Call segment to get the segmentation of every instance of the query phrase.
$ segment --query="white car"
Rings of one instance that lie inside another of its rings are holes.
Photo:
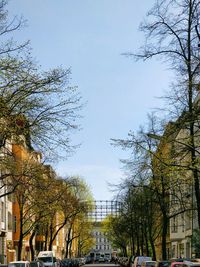
[[[134,260],[134,267],[141,267],[142,262],[148,261],[152,261],[152,258],[151,257],[143,256],[137,256]]]

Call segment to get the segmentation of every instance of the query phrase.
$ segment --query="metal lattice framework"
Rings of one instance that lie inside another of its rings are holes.
[[[92,208],[88,213],[88,219],[93,221],[96,222],[100,222],[105,219],[108,215],[112,215],[115,216],[119,215],[121,206],[121,203],[117,201],[103,200],[96,200],[91,203]]]

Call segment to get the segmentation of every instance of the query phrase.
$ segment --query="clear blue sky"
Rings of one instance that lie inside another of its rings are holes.
[[[113,194],[109,190],[107,183],[118,183],[123,176],[119,159],[127,155],[110,145],[110,138],[125,138],[130,130],[137,131],[140,125],[145,123],[147,114],[153,108],[161,105],[160,100],[155,98],[162,95],[164,90],[168,87],[168,74],[165,70],[165,66],[158,61],[136,62],[129,58],[122,56],[121,52],[136,51],[143,41],[143,34],[138,31],[138,27],[155,0],[30,0],[10,0],[8,6],[10,15],[22,15],[28,20],[28,26],[15,34],[14,38],[22,40],[30,39],[33,50],[33,54],[43,69],[53,68],[60,65],[72,68],[71,85],[77,85],[84,101],[88,103],[82,112],[83,118],[80,122],[82,130],[73,136],[74,143],[83,143],[75,155],[64,162],[60,162],[56,167],[57,171],[62,175],[79,175],[83,177],[91,188],[95,199],[111,199]]]

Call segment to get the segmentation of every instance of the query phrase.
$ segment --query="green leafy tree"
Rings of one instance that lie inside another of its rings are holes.
[[[88,247],[87,243],[88,243],[85,239],[84,232],[84,228],[85,224],[91,227],[91,225],[88,221],[88,213],[92,211],[93,207],[92,202],[93,202],[93,198],[90,190],[88,186],[81,177],[77,176],[72,176],[74,177],[70,177],[70,182],[72,186],[71,188],[71,192],[72,194],[75,198],[77,202],[77,205],[73,205],[74,211],[73,216],[70,217],[67,224],[67,230],[65,238],[66,244],[66,249],[65,256],[66,258],[71,257],[71,249],[72,243],[76,238],[78,241],[78,249],[77,253],[81,253],[81,251],[85,251]],[[91,240],[90,232],[87,232],[88,237],[89,239],[87,240]],[[91,229],[90,227],[88,230]],[[85,249],[82,248],[85,247]]]
[[[20,159],[20,163],[16,167],[20,174],[20,170],[22,170],[21,177],[15,190],[13,194],[15,201],[15,209],[19,211],[17,219],[18,223],[17,222],[18,227],[17,231],[19,232],[18,248],[17,259],[21,261],[23,242],[24,238],[31,234],[35,233],[35,230],[41,219],[49,215],[49,210],[43,208],[48,204],[53,205],[55,201],[55,198],[59,199],[59,196],[54,195],[49,193],[53,191],[55,183],[53,178],[49,176],[47,180],[44,174],[44,168],[41,164],[36,161],[28,159]],[[26,176],[24,173],[23,169],[26,169]]]
[[[93,223],[84,216],[80,216],[82,217],[78,220],[78,226],[76,230],[79,234],[78,237],[78,251],[77,255],[78,257],[82,257],[88,254],[92,248],[95,244],[95,240],[92,234],[93,224]]]
[[[106,218],[103,222],[102,230],[107,236],[109,240],[112,244],[112,247],[118,248],[121,250],[121,254],[125,257],[127,257],[128,253],[127,249],[129,244],[130,239],[126,226],[128,225],[127,224],[124,217],[122,216],[115,217],[115,216],[110,215],[106,217]]]

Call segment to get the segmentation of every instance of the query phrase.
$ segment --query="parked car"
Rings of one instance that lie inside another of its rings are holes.
[[[200,263],[193,262],[185,260],[186,261],[178,262],[176,261],[171,263],[171,267],[200,267]]]
[[[100,256],[98,260],[100,262],[105,262],[104,256]]]
[[[52,251],[40,251],[38,255],[38,260],[39,260],[43,262],[45,267],[58,267],[57,265],[57,261],[54,255],[54,252]]]
[[[164,260],[166,261],[157,261],[156,266],[157,267],[171,267],[171,261]]]
[[[111,260],[111,253],[105,253],[105,257],[104,255],[105,261],[110,262]]]
[[[80,259],[80,263],[81,265],[85,265],[86,261],[85,257],[81,257]]]
[[[110,257],[105,255],[104,259],[106,263],[107,262],[110,262]]]
[[[89,256],[89,255],[85,257],[85,262],[86,264],[91,263],[92,263],[93,260],[91,256]]]
[[[72,261],[72,265],[73,267],[77,267],[81,266],[80,263],[79,258],[75,258],[71,259]]]
[[[100,255],[100,253],[96,253],[95,260],[96,262],[99,261]]]
[[[14,262],[10,262],[8,265],[8,267],[30,267],[30,262],[28,261],[12,261]]]
[[[30,267],[44,267],[44,263],[41,261],[37,260],[35,261],[31,261],[30,263]]]
[[[191,262],[200,263],[200,258],[193,258],[192,257]]]
[[[156,267],[156,261],[143,261],[141,265],[141,267]]]
[[[118,262],[121,266],[126,267],[128,266],[129,262],[129,261],[128,257],[121,257],[119,258],[115,258],[114,261],[116,264]]]
[[[64,258],[62,261],[61,265],[63,266],[61,267],[72,267],[72,260],[68,258]]]
[[[152,261],[152,257],[142,256],[137,256],[134,260],[134,267],[141,267],[142,262],[147,261]]]

